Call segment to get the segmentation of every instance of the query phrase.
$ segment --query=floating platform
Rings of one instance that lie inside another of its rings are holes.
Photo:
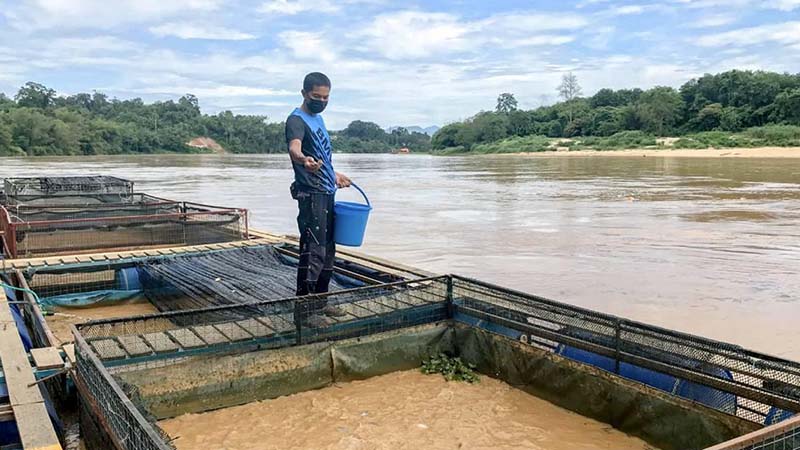
[[[37,235],[18,235],[23,226],[1,235],[8,255],[26,254],[34,257],[0,259],[0,278],[22,291],[5,290],[5,333],[0,353],[8,402],[0,405],[0,439],[4,417],[17,433],[16,447],[56,449],[64,442],[64,429],[57,411],[75,407],[74,393],[81,399],[78,414],[87,449],[171,449],[174,441],[158,424],[187,413],[201,413],[416,368],[429,356],[440,353],[458,356],[482,373],[560,407],[598,421],[662,449],[800,449],[800,364],[728,344],[631,321],[455,275],[439,275],[345,249],[338,251],[332,293],[298,298],[293,296],[293,279],[299,249],[297,238],[249,229],[245,212],[219,241],[205,239],[220,230],[203,234],[203,239],[162,239],[160,233],[111,239],[131,217],[163,218],[177,214],[186,218],[186,204],[134,193],[132,184],[119,183],[123,192],[104,192],[66,179],[16,193],[3,204],[24,214],[14,224],[57,221],[42,246],[14,246]],[[307,325],[304,312],[321,302],[337,305],[345,314],[318,328]],[[81,242],[70,223],[92,224],[92,238]],[[181,208],[149,214],[146,208]],[[56,215],[77,213],[64,224]],[[144,214],[114,215],[140,208]]]

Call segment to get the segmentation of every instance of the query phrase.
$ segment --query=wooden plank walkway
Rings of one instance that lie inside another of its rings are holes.
[[[3,289],[0,289],[0,360],[9,394],[11,406],[19,431],[21,441],[24,449],[47,450],[61,450],[61,446],[48,414],[39,385],[35,384],[36,380],[10,309],[10,305]]]

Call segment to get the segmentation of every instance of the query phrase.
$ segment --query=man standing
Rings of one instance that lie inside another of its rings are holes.
[[[294,110],[287,119],[285,133],[295,178],[291,186],[292,197],[298,202],[299,213],[297,219],[300,236],[300,255],[297,276],[296,294],[300,296],[327,292],[333,272],[335,255],[335,245],[333,234],[334,197],[337,188],[350,187],[350,178],[333,170],[331,142],[321,114],[326,107],[330,96],[331,82],[327,76],[317,71],[305,76],[302,92],[303,104]],[[313,326],[324,326],[328,321],[321,315],[338,316],[345,314],[339,309],[329,305],[324,301],[306,303],[300,317]]]

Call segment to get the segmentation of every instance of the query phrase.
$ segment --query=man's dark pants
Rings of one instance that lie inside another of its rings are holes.
[[[301,296],[312,294],[328,292],[329,284],[333,274],[335,254],[335,244],[333,234],[334,220],[334,194],[328,194],[303,192],[292,189],[293,197],[298,201],[299,213],[297,219],[300,236],[300,254],[297,275],[297,284],[296,295]],[[323,308],[327,304],[326,300],[306,302],[301,312],[301,316],[307,316]]]

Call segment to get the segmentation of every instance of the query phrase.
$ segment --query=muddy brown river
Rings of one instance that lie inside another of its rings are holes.
[[[334,155],[336,169],[350,175],[367,192],[374,206],[363,251],[441,273],[459,273],[563,301],[658,325],[728,341],[779,356],[800,359],[800,159],[771,158],[573,157],[547,156],[434,157],[419,155]],[[0,177],[102,173],[135,179],[138,189],[166,197],[250,208],[252,226],[284,233],[295,233],[296,207],[287,190],[293,174],[285,155],[179,155],[128,157],[0,159]],[[356,200],[357,194],[352,190],[340,194],[341,199]]]

